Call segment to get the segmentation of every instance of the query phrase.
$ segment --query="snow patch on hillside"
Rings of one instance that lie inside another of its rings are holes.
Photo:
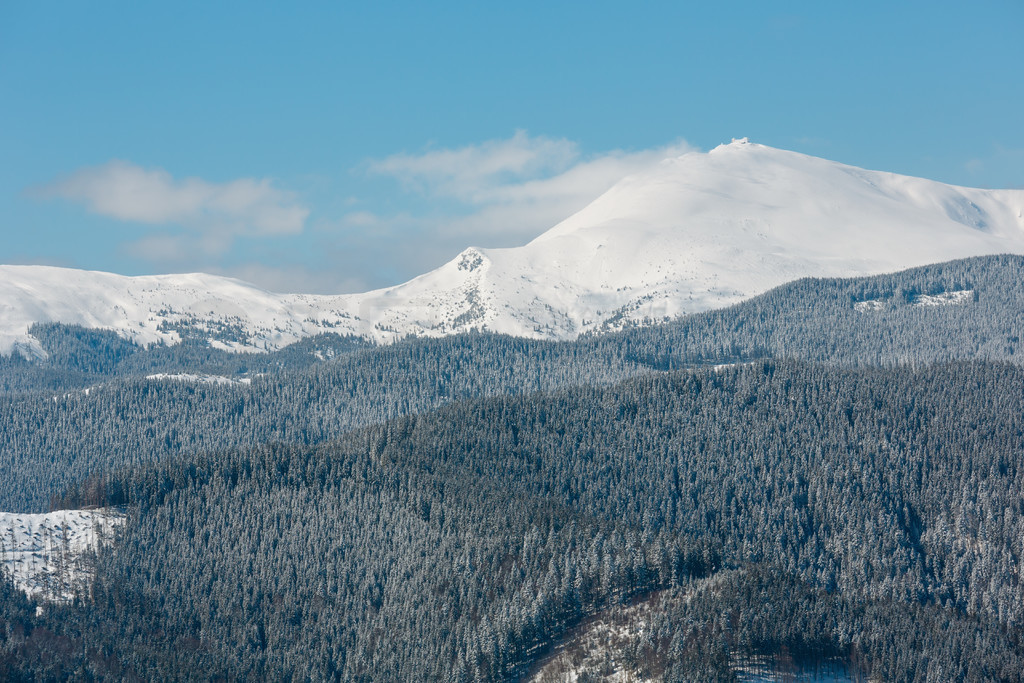
[[[64,510],[40,514],[0,512],[0,568],[12,578],[16,586],[31,596],[53,601],[68,601],[78,592],[87,588],[96,571],[89,563],[89,553],[112,539],[115,532],[126,521],[123,513],[107,509]]]
[[[918,295],[914,297],[911,303],[916,306],[932,306],[955,305],[967,303],[973,300],[974,294],[974,290],[958,290],[929,295]]]
[[[918,294],[910,297],[909,305],[916,306],[929,307],[967,304],[974,301],[975,293],[973,289],[949,291],[932,294]],[[877,312],[891,308],[895,305],[894,301],[887,299],[870,299],[854,303],[854,310],[863,313]]]
[[[882,299],[872,299],[854,303],[854,309],[859,312],[865,313],[884,310],[890,307],[889,301]]]
[[[175,374],[161,373],[146,375],[146,379],[157,381],[174,381],[222,385],[247,385],[251,383],[251,378],[232,378],[218,375],[198,374],[181,373]]]
[[[572,631],[555,647],[553,652],[536,665],[536,670],[529,678],[530,683],[574,683],[581,678],[619,683],[653,681],[659,678],[647,676],[626,664],[626,654],[643,636],[649,625],[651,603],[657,600],[648,599],[633,605],[616,607],[589,620]]]
[[[671,591],[656,591],[630,604],[616,606],[592,617],[570,631],[546,656],[536,663],[526,679],[531,683],[575,683],[580,680],[614,683],[637,683],[662,680],[666,661],[660,660],[651,653],[656,635],[651,627],[657,613],[673,602],[677,610],[680,597],[688,603],[694,593],[715,586],[719,577],[712,576],[695,582],[692,590],[680,596],[670,597]],[[791,657],[732,653],[728,664],[738,680],[744,683],[781,683],[785,681],[800,683],[848,683],[854,680],[843,662],[834,659],[813,663],[794,661]]]

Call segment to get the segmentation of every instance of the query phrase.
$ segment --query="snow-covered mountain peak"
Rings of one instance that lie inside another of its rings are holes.
[[[968,256],[1005,252],[1024,253],[1024,191],[963,188],[897,174],[866,170],[794,152],[776,149],[740,138],[705,153],[693,152],[664,160],[621,180],[590,204],[522,247],[499,249],[468,247],[445,265],[401,285],[362,294],[329,296],[271,294],[237,280],[201,274],[127,278],[110,274],[41,267],[0,266],[0,350],[8,352],[18,343],[28,353],[32,342],[25,333],[32,322],[58,321],[117,330],[123,336],[144,343],[199,336],[225,348],[272,349],[317,332],[335,331],[387,342],[410,334],[436,336],[476,329],[555,339],[724,306],[800,277],[867,275]]]
[[[763,146],[755,143],[751,143],[748,137],[737,138],[733,137],[729,143],[723,143],[717,146],[710,151],[709,154],[716,154],[721,153],[722,150],[748,148],[764,147]]]

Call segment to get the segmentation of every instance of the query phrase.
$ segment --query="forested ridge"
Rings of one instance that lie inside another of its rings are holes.
[[[160,678],[197,666],[217,668],[226,678],[469,679],[513,677],[542,645],[582,616],[651,590],[680,586],[728,567],[766,568],[733,576],[737,594],[717,593],[746,627],[736,646],[769,648],[781,641],[807,657],[862,652],[864,667],[887,679],[922,680],[938,656],[954,678],[1015,679],[1024,669],[1018,642],[1023,605],[1018,572],[1024,523],[1019,455],[1024,439],[1024,370],[1005,364],[971,363],[912,369],[838,369],[800,363],[763,362],[733,369],[676,372],[602,388],[573,388],[551,394],[476,400],[354,431],[331,443],[308,447],[278,445],[122,470],[67,503],[104,502],[133,511],[122,542],[102,557],[93,595],[85,605],[49,609],[42,619],[86,619],[76,651],[115,653],[118,666]],[[731,623],[705,613],[702,621],[665,619],[653,648],[664,647],[671,675],[728,677],[727,659],[689,656],[726,647],[729,640],[708,637]],[[757,633],[793,608],[782,598],[766,603],[743,597],[747,580],[767,581],[766,575],[813,603],[812,628]],[[920,630],[912,640],[899,626]],[[967,638],[973,647],[950,649]]]
[[[841,661],[851,675],[888,680],[1019,680],[1024,678],[1024,590],[1019,573],[1024,541],[1024,370],[1015,363],[1022,318],[1024,259],[993,256],[853,281],[799,281],[734,308],[561,345],[480,334],[367,349],[345,339],[309,341],[307,349],[267,355],[251,384],[226,386],[150,380],[128,371],[123,357],[90,377],[104,380],[89,391],[52,392],[92,340],[91,333],[52,327],[53,359],[43,386],[11,380],[0,411],[6,507],[113,505],[129,512],[120,540],[99,552],[95,583],[76,602],[35,608],[8,585],[1,588],[0,676],[10,679],[503,680],[518,678],[578,624],[635,600],[658,599],[646,627],[614,665],[639,677],[669,680],[735,680],[737,657],[784,652],[802,661]],[[953,304],[922,306],[922,297],[970,291]],[[1,372],[16,378],[20,361],[10,360]],[[182,362],[182,373],[205,367]]]
[[[7,474],[0,487],[0,509],[41,511],[70,484],[108,468],[184,454],[271,442],[314,443],[339,436],[349,429],[427,410],[462,399],[610,383],[653,372],[774,357],[810,360],[845,366],[887,366],[964,359],[1019,360],[1018,345],[1024,334],[1024,257],[995,256],[939,264],[892,275],[846,280],[800,280],[732,308],[687,317],[672,323],[563,343],[543,342],[478,333],[440,339],[414,339],[384,347],[366,347],[356,340],[331,335],[309,339],[274,354],[233,354],[193,345],[139,349],[109,333],[50,325],[39,331],[51,358],[40,364],[13,357],[0,360],[0,375],[12,389],[0,404],[0,465]],[[217,385],[145,379],[158,371],[218,374],[251,379],[251,385]],[[970,290],[970,301],[940,306],[915,305],[919,295]],[[865,312],[856,309],[864,301],[882,301],[882,308]]]
[[[1024,256],[1004,255],[962,259],[874,277],[835,279],[806,278],[784,285],[732,307],[688,316],[662,324],[591,336],[576,344],[556,344],[518,339],[523,349],[569,359],[579,351],[610,358],[625,355],[659,364],[713,361],[731,355],[762,355],[867,365],[953,360],[974,357],[998,359],[1016,356],[1024,326]],[[20,355],[0,356],[0,391],[5,393],[82,388],[116,377],[195,371],[228,376],[242,376],[300,369],[359,350],[372,354],[380,349],[358,338],[329,334],[309,338],[272,353],[234,353],[214,348],[192,336],[179,345],[139,347],[111,332],[57,324],[40,324],[30,330],[47,358],[27,360]],[[970,295],[949,305],[927,305],[927,297],[956,292]],[[465,345],[465,335],[418,342],[437,343],[445,350]]]

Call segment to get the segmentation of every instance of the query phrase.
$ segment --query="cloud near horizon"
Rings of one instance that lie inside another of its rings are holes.
[[[358,188],[333,186],[320,192],[326,205],[336,196],[350,196],[332,217],[321,208],[314,219],[293,193],[277,188],[271,181],[245,178],[217,184],[197,177],[176,178],[164,170],[116,160],[99,166],[84,168],[44,186],[28,190],[33,197],[71,201],[93,213],[140,226],[137,236],[113,249],[118,257],[149,263],[161,272],[203,271],[235,276],[272,290],[329,293],[363,291],[398,284],[438,267],[469,246],[508,247],[524,244],[590,203],[624,177],[695,149],[683,141],[651,149],[587,154],[574,141],[529,135],[521,130],[508,137],[454,148],[428,148],[418,153],[403,153],[367,161],[355,169],[354,185],[374,178],[374,193],[357,199]]]
[[[525,131],[518,131],[510,138],[450,149],[431,149],[418,154],[398,154],[367,163],[369,173],[394,178],[408,191],[416,192],[429,200],[454,200],[463,207],[461,212],[433,217],[428,226],[439,235],[451,237],[481,237],[484,241],[474,246],[507,246],[531,239],[582,208],[624,177],[648,167],[666,158],[682,155],[695,149],[684,141],[638,152],[617,150],[595,155],[582,155],[577,144],[569,140],[529,136]],[[366,211],[359,211],[349,215],[352,224],[368,222]],[[378,221],[391,222],[387,217],[377,216]]]
[[[48,199],[58,198],[84,205],[90,212],[122,221],[163,226],[179,226],[191,235],[157,234],[140,239],[141,252],[157,254],[146,246],[159,243],[169,246],[172,242],[184,248],[193,248],[207,254],[224,253],[236,237],[245,236],[251,237],[299,234],[304,228],[310,210],[298,203],[293,193],[275,188],[268,179],[243,178],[223,183],[214,183],[195,177],[176,179],[161,168],[145,168],[123,160],[113,160],[103,165],[83,168],[66,177],[30,191],[35,196]]]

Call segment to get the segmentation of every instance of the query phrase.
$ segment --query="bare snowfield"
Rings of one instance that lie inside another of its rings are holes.
[[[170,374],[168,373],[157,373],[157,374],[146,375],[146,379],[157,381],[172,381],[187,382],[205,384],[228,385],[246,385],[251,383],[251,378],[246,377],[240,378],[232,378],[218,375],[179,373]]]
[[[87,586],[95,571],[90,568],[87,556],[97,545],[112,536],[125,519],[122,513],[111,510],[94,509],[90,510],[64,510],[40,514],[0,512],[0,567],[13,578],[14,583],[29,595],[51,600],[70,600],[76,590]]]
[[[926,307],[960,305],[971,302],[974,298],[975,294],[974,290],[956,290],[930,294],[920,294],[913,297],[910,302],[911,306]],[[884,299],[873,299],[857,302],[853,305],[856,311],[864,313],[884,310],[891,307],[891,302]]]

